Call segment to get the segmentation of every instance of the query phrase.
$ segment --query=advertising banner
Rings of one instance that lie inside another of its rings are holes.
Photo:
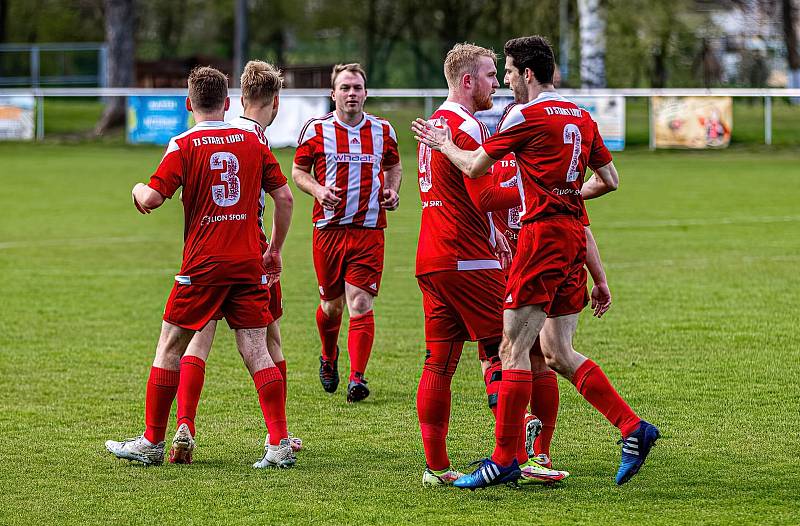
[[[265,131],[271,148],[296,147],[299,135],[305,123],[309,120],[316,117],[322,117],[330,111],[330,99],[326,97],[281,97],[279,103],[279,110],[276,119]],[[241,104],[240,97],[231,97],[229,108],[225,115],[225,120],[229,121],[243,114],[243,109]]]
[[[0,98],[0,140],[32,140],[34,137],[35,125],[34,115],[35,101],[33,96],[5,96]]]
[[[577,96],[567,98],[578,106],[589,112],[598,125],[599,131],[607,148],[612,151],[620,151],[624,149],[625,143],[625,101],[623,96]],[[497,125],[507,105],[512,103],[513,99],[509,97],[494,97],[492,109],[476,113],[475,116],[488,127],[491,134],[495,134]]]
[[[128,96],[127,101],[127,142],[132,143],[145,143],[166,145],[172,137],[184,132],[194,123],[190,119],[190,114],[185,107],[185,96]]]
[[[652,116],[650,132],[655,148],[690,148],[694,149],[715,148],[724,148],[729,146],[733,122],[732,97],[664,97],[656,96],[651,99]]]

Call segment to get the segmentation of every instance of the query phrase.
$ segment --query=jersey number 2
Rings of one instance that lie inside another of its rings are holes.
[[[581,146],[582,138],[578,126],[570,123],[565,126],[563,132],[564,144],[573,144],[571,160],[566,176],[566,182],[573,182],[578,179],[579,175],[578,166],[579,158],[581,151]]]
[[[212,171],[221,171],[220,176],[223,184],[219,185],[213,185],[211,188],[213,202],[219,206],[226,207],[234,205],[239,201],[240,195],[240,181],[237,176],[239,169],[239,162],[236,156],[229,152],[215,152],[210,159],[210,167]]]

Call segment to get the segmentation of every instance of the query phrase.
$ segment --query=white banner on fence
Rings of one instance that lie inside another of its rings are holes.
[[[32,140],[34,137],[35,126],[34,121],[34,113],[35,101],[33,96],[26,96],[4,96],[0,97],[0,140]]]
[[[330,99],[326,97],[285,97],[280,99],[280,104],[277,118],[266,130],[266,135],[272,148],[296,147],[298,138],[304,124],[309,120],[316,117],[322,117],[330,111]],[[229,110],[225,113],[225,120],[229,121],[243,114],[243,109],[239,97],[231,97]]]

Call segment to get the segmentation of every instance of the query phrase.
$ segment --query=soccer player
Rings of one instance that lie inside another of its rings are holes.
[[[188,131],[171,139],[164,156],[148,184],[138,183],[132,190],[133,203],[141,214],[149,214],[181,187],[185,219],[183,262],[165,309],[161,333],[147,384],[144,434],[132,439],[106,442],[106,448],[117,457],[157,465],[163,463],[164,441],[170,409],[178,388],[181,359],[193,335],[220,311],[235,331],[238,348],[251,372],[270,437],[270,444],[262,462],[277,467],[291,467],[296,461],[287,434],[283,378],[266,349],[266,328],[270,323],[268,273],[275,278],[279,264],[272,253],[262,255],[259,199],[262,189],[274,199],[276,208],[291,209],[291,193],[277,162],[267,146],[255,135],[222,121],[228,104],[227,77],[211,67],[198,67],[189,74],[187,109],[193,112],[197,124]],[[284,239],[289,221],[278,220],[275,225],[276,238]],[[277,218],[289,217],[283,213],[276,213]]]
[[[556,93],[553,84],[554,59],[552,49],[544,37],[533,36],[513,39],[505,44],[505,81],[513,90],[517,99],[528,101],[512,108],[498,133],[476,150],[461,149],[455,144],[447,127],[440,129],[418,118],[412,126],[419,140],[440,151],[470,177],[482,176],[490,165],[514,151],[520,172],[523,209],[517,256],[513,263],[506,291],[503,338],[500,351],[503,373],[498,402],[495,451],[471,474],[460,478],[454,484],[459,487],[473,489],[515,480],[520,474],[516,454],[523,430],[520,425],[531,390],[531,369],[529,352],[539,334],[547,365],[572,382],[582,396],[620,430],[623,437],[622,460],[616,478],[617,484],[623,484],[638,472],[659,435],[657,428],[639,417],[619,395],[597,364],[574,350],[572,344],[579,313],[589,301],[586,286],[586,234],[581,219],[583,199],[594,198],[616,189],[619,180],[616,170],[594,122],[588,114]],[[586,166],[595,172],[584,184]]]
[[[325,391],[331,393],[337,390],[339,382],[338,365],[339,349],[337,344],[343,310],[346,303],[350,316],[348,343],[350,367],[347,401],[352,403],[365,399],[370,393],[364,375],[372,348],[375,331],[373,305],[379,290],[383,267],[385,210],[395,210],[399,203],[398,192],[402,175],[395,131],[389,122],[364,112],[363,108],[367,95],[365,72],[358,63],[334,66],[331,81],[335,111],[307,123],[301,133],[292,171],[293,178],[299,189],[316,198],[313,211],[313,256],[321,301],[315,315],[321,341],[320,380]]]
[[[206,364],[213,342],[220,313],[193,337],[181,361],[181,372],[177,395],[177,428],[168,457],[171,463],[191,463],[196,434],[195,417],[204,381]],[[260,61],[249,61],[241,74],[242,102],[244,115],[230,121],[232,125],[255,134],[265,142],[264,129],[272,123],[277,115],[282,78],[279,71],[273,65]],[[282,352],[279,320],[283,313],[280,280],[270,286],[270,300],[269,309],[274,321],[268,325],[266,343],[268,352],[284,379],[284,400],[287,386],[286,362]],[[275,207],[275,213],[285,214],[284,217],[274,217],[272,243],[268,242],[261,229],[261,252],[265,254],[269,250],[275,273],[279,273],[281,269],[281,251],[286,230],[275,226],[290,223],[292,207]],[[296,452],[302,448],[302,441],[290,435],[291,448]],[[265,198],[262,190],[259,215],[260,222]],[[265,442],[265,449],[269,449],[269,434]]]
[[[548,367],[541,349],[539,337],[530,352],[532,376],[532,386],[530,398],[530,413],[526,414],[524,426],[526,454],[539,465],[552,468],[550,447],[556,424],[559,402],[559,392],[556,373]],[[512,153],[492,166],[491,175],[466,180],[467,187],[482,212],[491,212],[495,228],[506,236],[513,258],[516,254],[522,207],[518,188],[517,165]],[[587,257],[586,266],[593,280],[591,295],[591,305],[594,316],[600,318],[611,306],[611,297],[599,252],[588,224],[588,215],[583,215],[587,239]]]
[[[500,366],[497,354],[502,332],[502,316],[505,280],[500,259],[506,260],[510,254],[505,238],[494,230],[490,214],[480,212],[464,183],[465,175],[443,155],[421,144],[418,151],[419,183],[422,206],[422,217],[417,253],[416,274],[423,297],[425,320],[426,357],[417,392],[417,408],[427,466],[421,482],[427,486],[449,485],[463,475],[451,467],[446,445],[451,405],[451,384],[465,341],[477,341],[491,407],[493,385],[499,386]],[[454,141],[464,149],[475,150],[488,138],[488,129],[473,116],[474,112],[492,108],[492,95],[499,84],[496,77],[495,54],[491,50],[470,44],[458,44],[446,54],[444,69],[449,91],[447,99],[430,119],[444,118]],[[544,478],[558,481],[566,475],[531,464],[525,472],[527,478]]]

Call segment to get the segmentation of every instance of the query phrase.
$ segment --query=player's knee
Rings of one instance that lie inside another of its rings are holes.
[[[343,313],[344,305],[344,298],[340,297],[333,300],[321,300],[321,307],[326,316],[330,318],[331,317],[337,318]]]
[[[351,314],[359,315],[367,313],[372,310],[373,305],[373,301],[372,297],[365,293],[359,294],[352,298],[350,302],[350,308]]]

